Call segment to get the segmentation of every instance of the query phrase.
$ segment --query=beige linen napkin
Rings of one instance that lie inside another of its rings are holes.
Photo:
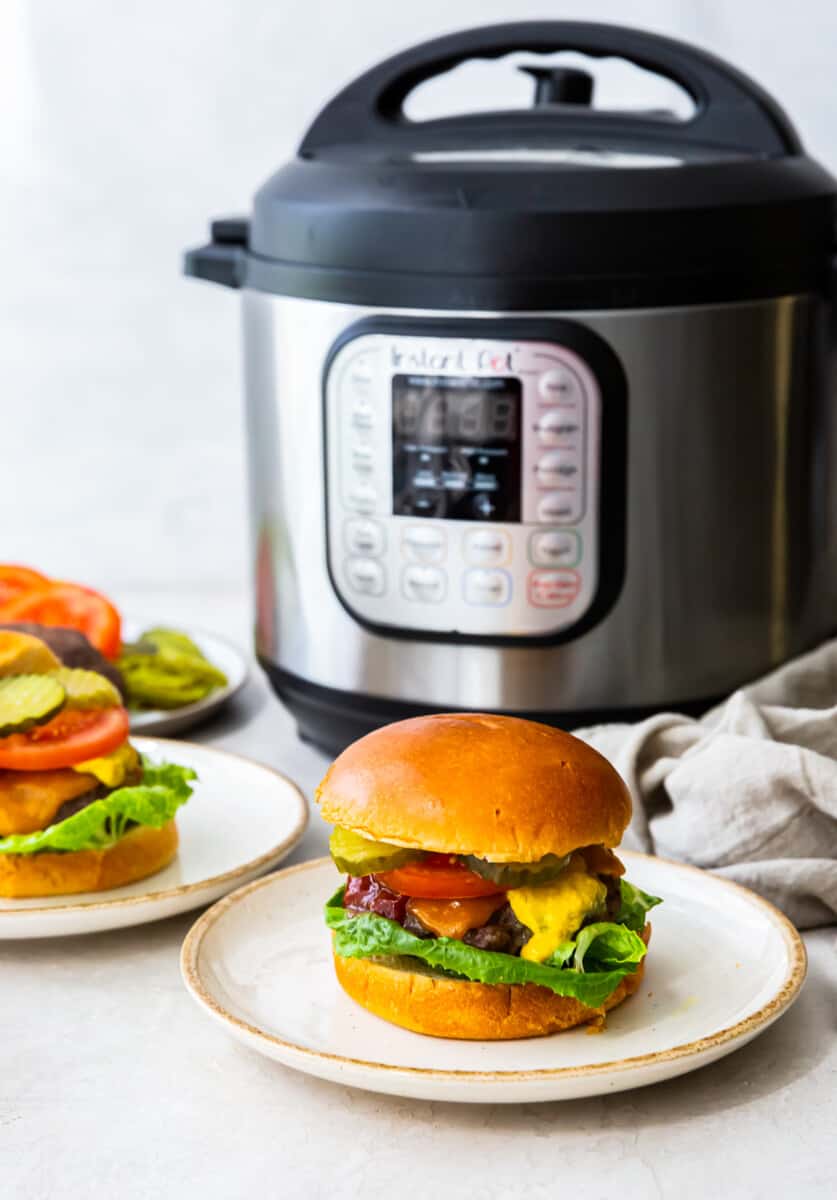
[[[627,781],[634,799],[634,815],[623,846],[705,867],[754,889],[777,905],[802,929],[837,921],[837,643],[836,639],[743,688],[698,720],[675,714],[658,714],[635,725],[604,725],[573,731],[608,757]]]

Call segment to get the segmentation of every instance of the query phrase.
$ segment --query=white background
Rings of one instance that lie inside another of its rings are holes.
[[[362,69],[415,41],[469,25],[535,17],[577,17],[633,23],[696,41],[754,75],[792,114],[811,152],[837,169],[837,4],[805,0],[779,5],[760,0],[601,0],[548,5],[508,0],[425,0],[410,5],[389,0],[146,0],[140,5],[97,0],[0,0],[0,560],[19,560],[114,590],[187,589],[244,598],[247,576],[244,444],[240,403],[238,304],[234,293],[181,277],[181,251],[203,240],[209,217],[245,211],[254,189],[287,157],[323,101]],[[487,90],[495,100],[500,85],[495,65]],[[617,74],[611,89],[633,99]]]

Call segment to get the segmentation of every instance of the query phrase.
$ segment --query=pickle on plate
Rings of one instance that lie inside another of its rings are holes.
[[[47,722],[61,710],[65,703],[66,691],[57,679],[46,675],[23,674],[0,678],[0,737],[26,732],[36,726]]]
[[[395,869],[422,858],[425,852],[419,850],[395,846],[371,840],[351,831],[338,827],[332,831],[329,843],[330,853],[335,864],[341,872],[355,877],[359,877]]]
[[[227,679],[223,672],[206,659],[197,645],[186,635],[176,630],[153,628],[144,632],[136,642],[124,645],[118,663],[127,691],[129,706],[136,709],[175,709],[201,700],[212,691],[227,684]]]
[[[541,883],[546,883],[556,878],[567,867],[571,855],[561,856],[549,854],[537,861],[528,863],[494,863],[472,855],[464,857],[464,864],[471,870],[482,877],[507,889],[536,886]]]

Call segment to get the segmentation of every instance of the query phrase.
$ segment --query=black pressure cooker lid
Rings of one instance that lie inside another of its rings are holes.
[[[186,272],[219,282],[295,296],[370,305],[450,309],[578,308],[717,301],[821,289],[825,284],[834,238],[836,180],[805,155],[797,135],[783,110],[758,85],[718,58],[680,42],[618,26],[565,22],[528,22],[481,28],[437,39],[394,56],[352,82],[325,107],[307,133],[294,160],[280,169],[256,194],[252,219],[215,222],[212,244],[187,255]],[[573,50],[595,57],[618,56],[676,82],[692,97],[696,111],[688,121],[653,112],[613,112],[591,108],[592,80],[582,71],[531,65],[536,97],[532,108],[413,121],[404,116],[404,102],[415,86],[471,58],[496,58],[521,50],[542,54]]]

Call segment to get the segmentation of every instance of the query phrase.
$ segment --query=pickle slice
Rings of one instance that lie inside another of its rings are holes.
[[[65,689],[57,679],[47,675],[25,674],[0,678],[0,737],[21,733],[48,721],[62,709],[66,694]]]
[[[570,860],[571,855],[561,856],[549,854],[537,861],[529,863],[493,863],[475,856],[465,856],[463,860],[467,867],[482,877],[507,889],[536,886],[553,880],[565,869]]]
[[[62,668],[51,673],[50,677],[58,681],[66,691],[65,705],[68,709],[83,710],[98,710],[122,705],[122,700],[118,691],[108,679],[94,671],[80,668]]]
[[[331,834],[329,845],[331,856],[337,867],[342,873],[357,877],[395,869],[423,857],[424,851],[390,845],[372,840],[337,826]]]

